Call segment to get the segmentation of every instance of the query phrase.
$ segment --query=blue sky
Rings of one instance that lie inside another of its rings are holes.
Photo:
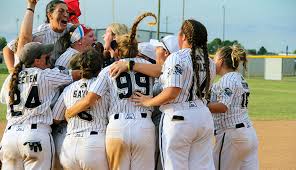
[[[217,37],[222,38],[222,6],[225,5],[226,19],[225,39],[233,40],[237,40],[248,49],[258,49],[263,45],[268,51],[277,52],[285,51],[286,46],[289,45],[289,51],[296,51],[296,0],[204,0],[185,0],[185,18],[193,18],[202,22],[207,27],[210,41]],[[104,28],[108,25],[113,22],[112,17],[112,0],[80,0],[82,14],[80,21],[94,28]],[[26,6],[26,0],[1,0],[0,4],[0,36],[3,36],[10,40],[16,36],[17,30],[17,18],[22,19]],[[134,20],[136,16],[145,11],[149,11],[157,13],[157,0],[114,0],[115,4],[115,21],[124,23],[130,26]],[[182,21],[182,0],[161,0],[161,22],[160,27],[161,31],[166,31],[166,27],[169,32],[177,33]],[[42,23],[45,17],[45,7],[49,0],[39,0],[35,13],[34,25],[36,26]],[[144,29],[151,29],[145,24],[140,24],[139,28]],[[151,28],[156,31],[156,27]],[[166,17],[168,18],[166,25]],[[18,22],[19,26],[21,21]]]

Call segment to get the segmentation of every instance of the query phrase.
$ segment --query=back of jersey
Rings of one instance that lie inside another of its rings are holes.
[[[152,108],[149,107],[137,106],[132,102],[128,99],[136,92],[141,92],[142,94],[152,96],[153,89],[153,78],[143,74],[132,71],[123,73],[115,79],[109,75],[109,71],[110,67],[107,67],[101,71],[96,82],[94,83],[90,89],[90,91],[95,93],[101,96],[104,96],[106,92],[110,92],[111,103],[109,111],[109,115],[120,113],[125,113],[129,114],[138,113],[146,113],[151,114]],[[127,61],[132,60],[138,63],[145,63],[150,64],[150,62],[140,58],[129,58],[125,59],[122,59],[122,61]]]
[[[78,114],[78,115],[68,120],[67,133],[68,134],[90,131],[100,131],[104,132],[106,130],[107,122],[107,115],[109,107],[109,95],[106,95],[94,105],[87,110]],[[54,119],[59,120],[63,120],[66,108],[70,108],[72,106],[78,101],[82,99],[87,93],[92,83],[97,79],[93,78],[91,79],[82,79],[73,83],[65,88],[53,109]]]
[[[7,103],[7,119],[9,125],[24,123],[31,124],[37,123],[48,124],[52,124],[52,113],[50,108],[50,104],[52,99],[60,86],[68,84],[72,81],[72,77],[68,75],[63,73],[57,69],[49,69],[43,70],[36,68],[25,68],[19,73],[18,80],[18,89],[15,93],[15,97],[13,105],[9,105],[8,90],[0,95],[5,96],[5,103]],[[6,87],[8,87],[7,85],[11,81],[7,81]]]

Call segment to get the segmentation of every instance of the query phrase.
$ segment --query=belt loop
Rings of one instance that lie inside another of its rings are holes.
[[[31,124],[31,129],[37,129],[37,124]]]
[[[92,131],[91,130],[90,135],[97,135],[99,133],[96,131]]]
[[[114,117],[115,121],[117,119],[119,119],[119,114],[115,114]]]
[[[148,117],[147,116],[147,113],[141,113],[141,117],[144,118]]]

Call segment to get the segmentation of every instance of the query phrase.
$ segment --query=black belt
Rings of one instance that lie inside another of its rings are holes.
[[[98,135],[98,132],[96,131],[92,131],[91,130],[90,135]]]
[[[240,128],[245,127],[245,124],[243,123],[238,123],[240,124],[236,124],[235,127],[236,129]],[[214,135],[217,135],[217,130],[214,130]]]
[[[144,118],[146,118],[147,117],[147,113],[141,113],[141,117]],[[119,119],[119,114],[114,114],[114,119],[116,119],[114,120]]]
[[[37,129],[37,124],[31,124],[31,129]],[[8,130],[12,129],[11,128],[11,127],[12,126],[8,127]]]

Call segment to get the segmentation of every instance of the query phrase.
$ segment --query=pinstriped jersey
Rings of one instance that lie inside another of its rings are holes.
[[[80,113],[76,116],[69,119],[67,127],[67,134],[80,133],[78,132],[100,131],[105,132],[108,121],[107,115],[109,108],[109,96],[107,93],[104,97],[103,95],[100,101],[99,99],[94,106],[85,111]],[[63,92],[59,98],[53,109],[53,114],[55,115],[52,117],[56,120],[64,120],[64,116],[66,109],[71,107],[78,101],[82,99],[87,93],[91,85],[96,79],[95,77],[91,79],[82,79],[73,83],[65,88]]]
[[[213,85],[212,90],[211,101],[216,102],[223,103],[228,108],[227,112],[223,113],[213,113],[214,125],[216,130],[226,128],[234,128],[236,124],[243,123],[250,125],[250,121],[248,115],[248,98],[250,94],[248,84],[240,73],[236,72],[229,72],[221,77],[219,81]]]
[[[187,49],[182,49],[177,52],[171,54],[166,60],[163,66],[162,70],[162,74],[160,77],[160,81],[164,88],[173,87],[177,87],[181,88],[181,91],[177,98],[168,103],[177,103],[195,100],[199,99],[196,94],[197,87],[196,86],[196,77],[193,75],[195,74],[193,70],[192,63],[192,59],[190,53],[192,49],[186,48]],[[206,70],[204,65],[205,63],[202,54],[199,50],[196,50],[196,55],[201,57],[198,61],[199,65],[200,90],[205,94],[206,78]],[[216,70],[214,62],[210,58],[210,71],[211,75],[210,79],[213,80],[215,76]]]
[[[138,91],[146,95],[152,96],[153,78],[149,77],[146,75],[132,71],[123,73],[115,79],[110,77],[109,72],[110,66],[103,69],[100,73],[97,80],[91,85],[90,92],[96,93],[96,94],[101,96],[105,96],[108,91],[110,92],[110,99],[111,103],[109,111],[109,116],[113,114],[120,113],[125,113],[125,116],[132,119],[135,116],[134,113],[147,113],[151,115],[151,107],[136,106],[135,104],[128,99],[133,95],[134,92]],[[127,61],[132,60],[138,63],[151,63],[141,58],[127,58],[120,61]]]
[[[19,124],[48,124],[52,124],[52,112],[50,108],[50,104],[56,92],[57,93],[60,87],[69,84],[73,81],[71,76],[56,68],[52,69],[47,69],[43,70],[38,68],[24,68],[19,74],[18,83],[18,89],[15,94],[15,100],[13,105],[9,105],[9,83],[11,78],[10,74],[7,79],[1,90],[1,102],[7,105],[7,115],[6,115],[8,127],[12,125]]]
[[[62,66],[68,69],[69,69],[69,64],[71,60],[74,55],[79,53],[80,52],[70,47],[56,60],[55,65],[56,66]]]

